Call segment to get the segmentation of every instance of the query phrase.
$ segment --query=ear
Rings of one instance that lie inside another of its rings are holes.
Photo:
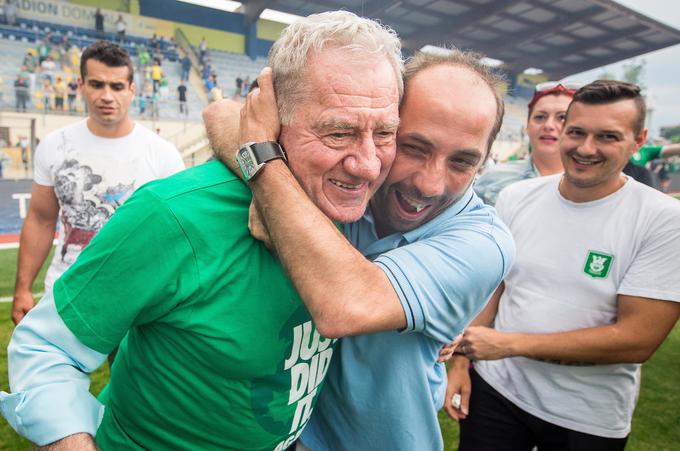
[[[132,81],[129,88],[132,96],[134,96],[136,92],[136,85],[134,81]]]
[[[636,151],[645,144],[647,138],[648,130],[647,128],[644,128],[641,133],[637,136],[635,137],[636,147]]]

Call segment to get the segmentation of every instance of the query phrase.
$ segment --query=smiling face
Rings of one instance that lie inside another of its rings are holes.
[[[540,157],[552,157],[559,158],[559,147],[558,142],[566,114],[567,109],[571,100],[571,96],[564,94],[560,94],[554,95],[550,94],[542,97],[535,103],[527,121],[526,132],[528,136],[532,150],[532,155]]]
[[[432,219],[461,198],[473,181],[476,173],[486,156],[488,139],[494,124],[496,112],[496,102],[492,91],[480,77],[468,69],[450,65],[437,65],[422,70],[408,82],[404,100],[401,107],[401,120],[397,140],[397,156],[385,183],[376,194],[371,204],[379,236],[412,230]]]
[[[599,199],[614,192],[622,186],[625,180],[621,172],[629,158],[645,142],[647,130],[645,128],[637,137],[634,131],[634,125],[639,113],[633,100],[622,100],[611,103],[598,105],[590,105],[575,101],[571,106],[560,142],[560,152],[565,172],[561,190],[564,197],[570,200],[581,202]]]
[[[395,137],[399,121],[398,110],[399,97],[395,72],[387,60],[363,57],[338,49],[326,49],[309,57],[307,73],[307,99],[295,106],[291,123],[282,127],[280,140],[287,153],[291,170],[311,200],[331,219],[338,222],[354,222],[362,216],[369,200],[386,176],[395,154]]]
[[[131,130],[132,122],[128,115],[129,105],[134,97],[135,85],[129,81],[130,72],[128,66],[112,67],[94,59],[88,59],[86,63],[87,70],[84,80],[79,80],[80,89],[87,103],[89,114],[88,127],[97,135],[108,137],[116,137],[123,136]]]

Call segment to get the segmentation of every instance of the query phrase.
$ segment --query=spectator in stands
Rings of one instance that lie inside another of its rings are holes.
[[[156,33],[153,33],[152,37],[151,38],[148,42],[149,50],[150,48],[151,52],[155,52],[155,50],[158,45],[158,37]]]
[[[54,93],[54,88],[52,84],[51,79],[44,77],[42,85],[42,99],[44,112],[51,111],[52,107],[52,100]]]
[[[278,260],[250,235],[246,226],[250,194],[246,186],[217,160],[140,189],[118,212],[55,287],[53,296],[47,295],[17,328],[9,351],[12,370],[29,372],[10,376],[15,395],[2,394],[2,411],[13,425],[41,445],[66,436],[57,446],[67,449],[94,445],[92,435],[102,449],[257,449],[284,450],[296,440],[311,412],[324,373],[298,386],[295,376],[315,362],[329,362],[335,341],[320,337]],[[350,117],[360,139],[348,140],[332,152],[331,160],[288,149],[299,176],[313,185],[333,185],[326,175],[360,182],[359,193],[332,187],[328,198],[314,197],[333,220],[358,219],[365,209],[370,193],[384,176],[394,150],[394,137],[398,120],[400,55],[398,39],[374,22],[339,12],[299,20],[286,30],[272,54],[300,55],[297,69],[285,68],[293,78],[324,78],[315,89],[347,92],[346,99],[373,98],[370,107],[338,116],[337,111],[329,111],[329,119]],[[87,391],[87,373],[102,362],[110,344],[123,340],[106,392],[105,409]],[[287,138],[299,142],[313,120],[313,111],[324,110],[329,96],[304,90],[293,110],[303,124]],[[322,64],[305,66],[306,58],[333,57],[342,52],[334,61],[344,75],[331,74]],[[326,46],[309,53],[311,36],[320,36]],[[375,138],[385,152],[364,152],[364,144],[372,148]],[[22,342],[31,335],[49,348]],[[328,154],[319,141],[312,153]],[[348,71],[348,61],[361,60],[360,66]],[[44,409],[40,398],[61,409]],[[13,351],[30,348],[25,359]],[[79,319],[70,312],[94,312]]]
[[[27,71],[34,73],[36,70],[38,66],[38,62],[36,57],[33,52],[31,50],[27,51],[22,62],[22,66],[24,66]]]
[[[61,76],[57,76],[54,88],[55,110],[59,112],[63,112],[64,110],[65,99],[67,88],[65,81],[63,80]]]
[[[64,35],[61,43],[58,48],[59,58],[60,63],[63,69],[64,68],[68,67],[69,63],[69,52],[72,46],[67,35]]]
[[[165,102],[168,100],[169,96],[169,89],[168,80],[167,78],[164,74],[161,78],[159,85],[159,97],[161,102]]]
[[[188,116],[188,110],[186,92],[187,94],[187,88],[184,81],[180,81],[180,83],[177,88],[179,104],[179,111],[180,115]]]
[[[237,101],[240,99],[242,91],[243,84],[243,80],[240,75],[238,75],[235,80],[236,89],[234,95],[234,100]]]
[[[142,91],[141,90],[138,96],[139,115],[142,120],[145,116],[146,108],[146,97]]]
[[[137,47],[137,52],[139,64],[140,69],[145,67],[149,62],[150,60],[150,56],[146,46],[142,45],[143,44],[138,44]]]
[[[248,94],[250,90],[250,80],[249,76],[246,76],[244,80],[243,79],[241,95],[242,97],[246,97]]]
[[[188,81],[190,72],[192,66],[192,62],[190,57],[186,54],[185,55],[181,61],[181,70],[182,68],[181,77],[181,81]]]
[[[42,78],[48,80],[49,80],[51,84],[54,80],[55,75],[57,70],[57,66],[51,55],[48,55],[45,60],[41,61],[40,68]]]
[[[122,45],[124,44],[126,31],[126,23],[123,18],[122,15],[119,15],[118,18],[115,23],[117,38],[118,42]]]
[[[165,52],[168,56],[168,58],[172,61],[176,61],[178,57],[176,41],[175,41],[174,37],[170,37],[166,47]]]
[[[493,206],[498,195],[503,188],[508,185],[523,179],[554,174],[562,172],[562,164],[560,158],[558,141],[562,129],[564,118],[573,94],[580,85],[574,84],[563,84],[559,82],[546,82],[536,86],[535,93],[528,105],[528,117],[525,129],[529,140],[529,157],[523,160],[512,161],[489,168],[475,183],[475,190],[485,203]]]
[[[30,101],[29,92],[30,82],[29,75],[24,67],[22,67],[20,72],[18,73],[14,82],[16,111],[19,112],[26,112],[27,108],[27,105]]]
[[[466,330],[450,368],[447,400],[462,394],[460,410],[446,403],[448,414],[460,421],[460,450],[509,450],[538,448],[556,450],[624,450],[639,389],[641,364],[651,357],[680,317],[680,284],[674,282],[680,273],[680,203],[624,176],[620,171],[634,152],[646,142],[645,105],[638,86],[611,80],[599,80],[577,90],[568,111],[559,148],[565,173],[515,183],[501,192],[496,205],[500,217],[509,225],[517,244],[517,261],[480,316]],[[468,358],[476,362],[471,370]]]
[[[160,86],[161,79],[163,76],[163,71],[161,67],[161,61],[158,59],[154,59],[154,62],[151,68],[151,78],[153,85],[153,91],[157,93]]]
[[[213,102],[223,99],[223,93],[221,89],[218,85],[216,78],[213,75],[213,86],[209,92],[210,101]]]
[[[76,113],[76,101],[78,89],[78,85],[75,79],[71,78],[68,83],[67,86],[68,105],[69,113]]]
[[[97,35],[100,39],[103,38],[104,34],[104,16],[102,13],[100,8],[97,8],[95,14],[94,13],[95,25],[95,30]]]
[[[205,59],[207,52],[208,48],[208,44],[206,38],[202,37],[198,47],[199,51],[199,58],[201,63],[203,64],[205,63]]]
[[[173,145],[157,138],[147,129],[134,123],[128,115],[128,108],[135,91],[132,81],[133,66],[126,52],[112,42],[98,41],[85,51],[81,68],[81,91],[89,106],[89,118],[53,132],[43,140],[36,153],[32,199],[22,231],[12,317],[16,325],[34,305],[31,287],[51,248],[57,221],[61,217],[62,225],[58,247],[45,279],[45,291],[50,293],[54,282],[71,264],[118,207],[129,197],[136,188],[148,181],[167,176],[183,169],[182,161]]]
[[[50,54],[51,50],[51,46],[47,37],[46,37],[42,39],[37,47],[38,56],[38,60],[39,64],[43,64],[42,63]]]

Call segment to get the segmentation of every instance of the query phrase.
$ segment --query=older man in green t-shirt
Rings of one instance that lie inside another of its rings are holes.
[[[55,442],[65,449],[95,449],[95,442],[101,449],[175,449],[284,450],[296,440],[309,418],[327,370],[335,341],[321,337],[275,256],[250,236],[247,226],[251,192],[237,176],[215,161],[141,188],[115,215],[55,286],[53,296],[48,296],[18,325],[9,348],[11,394],[0,393],[0,409],[13,428],[40,446]],[[402,92],[400,44],[395,34],[376,23],[344,11],[311,16],[288,27],[270,51],[270,64],[280,87],[279,104],[283,125],[281,142],[288,150],[288,162],[309,198],[331,219],[337,222],[357,221],[365,211],[367,202],[386,176],[394,156],[399,102]],[[112,368],[110,384],[98,400],[88,394],[88,376],[120,341],[120,350]],[[274,146],[252,148],[248,167],[255,171],[264,158],[281,158]]]

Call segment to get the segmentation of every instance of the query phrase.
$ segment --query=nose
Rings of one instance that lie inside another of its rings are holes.
[[[589,155],[593,155],[597,153],[597,149],[595,141],[595,137],[589,134],[581,143],[578,148],[578,153],[584,156]]]
[[[101,99],[108,102],[113,101],[113,91],[110,86],[106,85],[102,88],[102,92]]]
[[[362,137],[357,144],[356,148],[343,161],[344,168],[347,173],[362,180],[371,182],[377,180],[380,175],[382,167],[382,161],[377,157],[376,147],[372,138],[366,138]]]
[[[422,196],[429,198],[439,197],[444,195],[446,191],[447,170],[442,161],[431,161],[425,165],[415,174],[414,181],[414,185],[420,192]]]

